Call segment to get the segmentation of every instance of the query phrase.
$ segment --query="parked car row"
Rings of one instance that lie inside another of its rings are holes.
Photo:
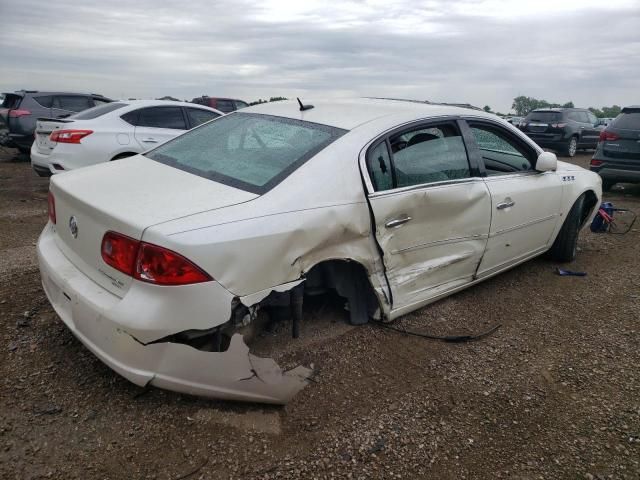
[[[37,122],[35,133],[35,141],[31,148],[31,161],[33,169],[41,176],[47,176],[64,171],[113,160],[117,160],[143,152],[179,135],[185,131],[223,115],[220,111],[207,107],[190,103],[156,100],[138,100],[134,101],[117,101],[92,108],[67,118],[40,118]]]

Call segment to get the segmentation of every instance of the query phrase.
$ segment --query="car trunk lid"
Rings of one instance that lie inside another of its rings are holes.
[[[53,131],[63,129],[69,128],[71,124],[76,123],[72,120],[47,118],[38,118],[35,131],[35,142],[38,153],[45,155],[49,155],[58,143],[51,141],[50,136]]]
[[[156,224],[210,210],[222,208],[254,199],[257,195],[212,181],[136,155],[120,161],[72,171],[52,178],[50,188],[55,200],[56,223],[55,228],[56,243],[69,260],[88,277],[115,295],[123,297],[132,282],[132,278],[107,265],[101,255],[102,238],[107,231],[114,231],[138,240],[142,239],[145,229]]]

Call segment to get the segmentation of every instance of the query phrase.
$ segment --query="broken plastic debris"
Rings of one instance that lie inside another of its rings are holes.
[[[563,276],[574,276],[583,277],[587,275],[587,273],[586,272],[582,272],[566,270],[557,267],[557,271],[558,275]]]

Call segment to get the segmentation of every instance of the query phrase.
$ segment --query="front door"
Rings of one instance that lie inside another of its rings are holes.
[[[484,252],[489,230],[491,202],[486,184],[479,175],[476,165],[470,164],[457,121],[452,120],[433,123],[421,123],[393,132],[368,148],[366,164],[370,181],[369,201],[375,218],[376,237],[382,249],[386,272],[393,298],[393,309],[397,310],[426,301],[447,291],[471,282]]]
[[[562,182],[555,172],[535,172],[536,150],[503,127],[495,123],[469,120],[469,126],[482,160],[486,174],[485,181],[491,196],[491,225],[486,249],[477,273],[478,278],[494,273],[547,250],[550,246],[560,212],[562,189]]]

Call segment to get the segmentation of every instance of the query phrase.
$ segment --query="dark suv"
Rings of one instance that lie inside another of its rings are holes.
[[[600,140],[590,165],[590,169],[600,175],[603,181],[603,190],[609,190],[615,183],[620,182],[640,183],[640,105],[624,107],[619,115],[600,134]]]
[[[250,106],[246,102],[239,100],[235,99],[223,98],[212,97],[206,96],[195,98],[190,102],[197,104],[207,106],[218,110],[224,113],[227,113],[243,108]]]
[[[577,108],[550,108],[548,109],[538,109],[530,112],[520,124],[520,129],[540,146],[546,148],[553,149],[566,156],[573,157],[578,149],[596,148],[600,133],[602,129],[595,115],[588,110]]]
[[[65,117],[98,105],[111,102],[112,100],[97,94],[86,94],[55,92],[43,92],[27,90],[23,90],[12,93],[5,93],[4,100],[0,108],[0,124],[5,123],[7,132],[0,134],[0,144],[17,148],[24,153],[28,153],[34,140],[34,132],[37,118],[42,117],[58,118]]]

